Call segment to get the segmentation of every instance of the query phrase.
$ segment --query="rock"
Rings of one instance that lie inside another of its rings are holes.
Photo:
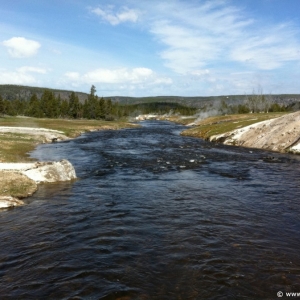
[[[10,196],[1,196],[0,199],[0,209],[5,208],[9,208],[24,205],[24,202],[15,198],[14,198]]]
[[[75,170],[71,163],[64,159],[64,160],[53,162],[20,163],[0,163],[1,176],[0,183],[2,183],[1,190],[4,194],[0,196],[0,209],[8,208],[17,206],[24,205],[24,202],[11,196],[8,196],[9,190],[5,190],[7,184],[10,189],[15,185],[25,186],[13,194],[15,197],[22,198],[32,195],[37,190],[37,183],[50,183],[62,181],[68,181],[76,178]]]
[[[294,113],[288,114],[277,118],[264,121],[254,124],[222,134],[211,136],[209,140],[226,144],[253,148],[257,148],[281,152],[287,152],[299,153],[300,147],[300,111]]]
[[[300,143],[296,143],[296,144],[288,149],[288,152],[296,154],[300,154]]]
[[[25,175],[36,182],[51,182],[68,181],[77,178],[75,170],[71,163],[67,160],[64,159],[58,162],[37,162],[34,167],[21,172]]]
[[[279,159],[273,156],[265,156],[267,157],[263,157],[263,161],[268,162],[281,162]]]
[[[33,135],[37,135],[43,137],[45,143],[52,142],[54,138],[56,141],[60,140],[65,140],[70,139],[61,131],[43,128],[20,127],[16,127],[0,126],[0,132],[6,132],[17,133]]]
[[[18,172],[25,175],[29,178],[33,180],[38,183],[41,182],[47,182],[68,181],[77,178],[75,170],[71,163],[67,160],[64,159],[60,161],[48,162],[24,163],[0,163],[0,170],[6,170]]]

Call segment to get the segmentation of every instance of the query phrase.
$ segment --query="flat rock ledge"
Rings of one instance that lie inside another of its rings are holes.
[[[54,182],[67,181],[72,180],[77,178],[75,170],[72,164],[67,160],[63,159],[63,160],[56,162],[39,162],[35,163],[33,167],[26,169],[20,172],[28,177],[38,183],[43,182],[53,183]]]
[[[281,117],[256,123],[245,127],[222,134],[211,136],[208,140],[215,142],[220,142],[229,145],[239,146],[269,150],[279,152],[288,152],[298,154],[300,154],[300,111],[294,113],[288,114]]]
[[[0,163],[0,170],[10,171],[17,172],[23,174],[29,178],[37,183],[52,183],[56,182],[69,181],[77,178],[75,170],[72,164],[67,160],[64,159],[60,161],[46,162],[24,163]],[[17,206],[25,204],[24,202],[15,198],[7,196],[0,196],[0,208],[5,208]]]
[[[0,209],[11,208],[16,206],[20,206],[24,205],[24,203],[23,201],[13,197],[9,196],[0,196]]]
[[[59,141],[68,140],[69,138],[61,131],[43,128],[25,127],[16,127],[0,126],[0,132],[7,133],[16,133],[25,134],[44,137],[43,138],[43,143],[47,143],[55,141]]]

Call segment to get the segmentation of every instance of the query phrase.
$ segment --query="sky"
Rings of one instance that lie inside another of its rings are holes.
[[[0,0],[0,84],[13,84],[71,90],[89,93],[92,84],[96,87],[98,96],[159,96],[163,95],[186,96],[207,96],[249,94],[259,90],[266,94],[300,93],[300,0],[122,0],[15,0],[11,1]]]

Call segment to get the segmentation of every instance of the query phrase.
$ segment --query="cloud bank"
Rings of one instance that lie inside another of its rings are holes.
[[[66,72],[65,77],[71,80],[88,83],[95,83],[118,84],[124,83],[131,84],[136,84],[147,83],[148,85],[155,84],[171,84],[172,82],[171,78],[157,76],[151,69],[145,68],[135,68],[131,69],[127,68],[109,69],[100,68],[92,70],[82,74],[78,72]]]

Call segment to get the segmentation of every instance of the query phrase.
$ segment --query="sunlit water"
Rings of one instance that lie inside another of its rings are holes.
[[[28,205],[0,213],[0,299],[204,299],[276,299],[278,291],[300,291],[300,162],[297,156],[270,153],[258,150],[223,146],[178,135],[184,127],[164,122],[144,122],[142,128],[114,131],[93,132],[71,141],[39,146],[31,155],[41,160],[69,159],[75,167],[79,180],[69,183],[41,185],[38,192],[27,201]],[[264,156],[275,156],[275,160],[264,160]]]

